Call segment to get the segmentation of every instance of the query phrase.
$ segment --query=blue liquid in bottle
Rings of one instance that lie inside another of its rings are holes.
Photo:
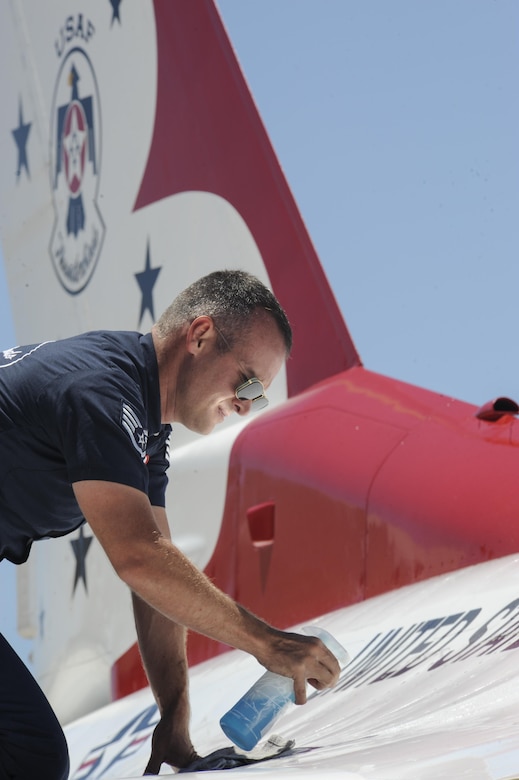
[[[252,750],[257,743],[288,703],[294,702],[293,680],[267,671],[220,720],[220,725],[226,736],[240,748],[247,751]]]

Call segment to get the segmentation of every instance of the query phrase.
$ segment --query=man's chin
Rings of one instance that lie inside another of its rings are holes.
[[[194,423],[188,424],[183,422],[182,425],[188,430],[199,435],[203,435],[204,436],[209,434],[215,429],[216,423],[209,424],[202,427],[199,423]]]
[[[208,435],[214,431],[215,427],[219,424],[225,420],[219,419],[215,421],[208,421],[198,432],[202,435]]]
[[[214,430],[216,426],[224,422],[229,415],[225,415],[219,411],[215,418],[213,417],[210,419],[202,419],[194,420],[190,425],[186,425],[190,430],[201,435],[208,435]]]

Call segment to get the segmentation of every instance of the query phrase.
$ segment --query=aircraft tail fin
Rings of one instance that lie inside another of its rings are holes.
[[[249,227],[265,262],[272,285],[288,312],[296,331],[292,368],[288,376],[289,395],[325,377],[359,363],[359,359],[267,135],[215,7],[211,1],[191,2],[182,9],[182,24],[178,24],[178,6],[158,0],[155,4],[157,15],[158,93],[161,98],[157,104],[152,142],[145,172],[135,205],[138,209],[160,198],[184,191],[198,190],[215,193],[234,205]],[[195,76],[187,81],[183,75],[188,72]]]

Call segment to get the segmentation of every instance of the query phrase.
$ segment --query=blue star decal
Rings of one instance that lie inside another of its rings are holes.
[[[148,310],[153,321],[155,320],[153,301],[153,288],[162,267],[152,269],[151,266],[149,243],[148,244],[146,254],[145,271],[134,274],[141,290],[142,296],[139,324],[140,327],[145,312]]]
[[[86,556],[94,537],[85,537],[83,526],[81,526],[79,530],[79,536],[77,539],[70,541],[76,560],[76,567],[73,591],[74,595],[78,583],[80,579],[84,582],[85,591],[87,591],[86,568]]]
[[[120,12],[120,5],[123,0],[109,0],[112,7],[112,16],[111,25],[116,19],[121,25]]]
[[[24,123],[23,118],[22,104],[20,99],[19,108],[19,123],[16,129],[12,130],[12,134],[16,143],[18,151],[18,162],[16,174],[17,180],[19,180],[22,169],[24,167],[29,177],[29,169],[27,155],[27,142],[32,123]]]

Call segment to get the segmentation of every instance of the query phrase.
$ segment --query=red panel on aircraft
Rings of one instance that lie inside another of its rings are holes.
[[[365,511],[371,480],[385,459],[406,433],[398,427],[351,415],[344,407],[345,385],[337,379],[299,397],[249,425],[238,438],[231,455],[230,484],[240,486],[228,497],[221,538],[207,571],[216,582],[246,606],[277,625],[284,626],[312,618],[324,612],[362,599],[364,594],[365,544]]]
[[[473,407],[467,407],[456,423],[450,420],[444,424],[424,425],[414,430],[383,467],[377,476],[370,495],[368,521],[366,597],[442,573],[519,551],[519,482],[518,478],[519,450],[517,421],[511,414],[496,422],[483,422],[475,419]]]

